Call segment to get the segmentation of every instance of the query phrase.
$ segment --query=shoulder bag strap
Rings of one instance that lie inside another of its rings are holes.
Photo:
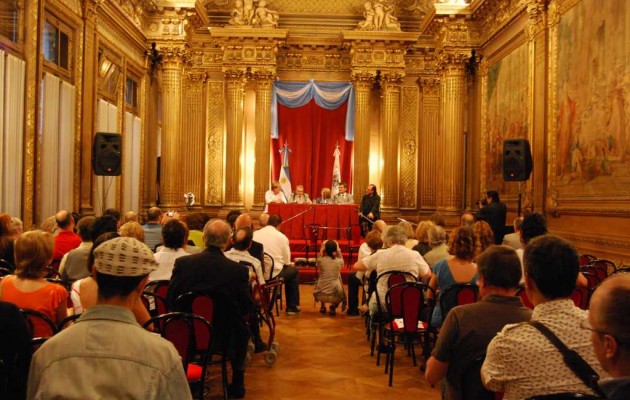
[[[605,396],[597,383],[599,379],[599,376],[593,368],[574,350],[569,349],[550,329],[538,321],[531,321],[528,323],[539,331],[559,350],[563,357],[564,362],[583,383],[594,391],[598,395],[605,398]]]

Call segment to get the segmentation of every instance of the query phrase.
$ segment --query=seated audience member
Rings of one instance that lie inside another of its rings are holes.
[[[16,305],[8,302],[0,301],[0,369],[2,380],[0,383],[0,398],[4,400],[20,400],[26,398],[26,392],[29,366],[31,362],[32,352],[33,351],[31,342],[32,336],[25,317]]]
[[[152,271],[149,275],[149,280],[170,280],[176,259],[189,255],[185,250],[188,239],[188,229],[184,223],[176,219],[172,219],[162,226],[162,242],[164,243],[155,254],[155,258],[159,265],[156,270]]]
[[[428,242],[428,237],[427,233],[430,228],[436,224],[430,221],[421,221],[416,229],[415,235],[418,242],[412,249],[418,252],[423,256],[429,251],[432,250]]]
[[[429,217],[429,221],[443,228],[445,228],[445,215],[438,211],[436,211]]]
[[[296,204],[307,204],[312,203],[311,199],[310,199],[308,194],[304,193],[304,189],[303,185],[297,185],[295,190],[296,191],[291,194],[289,201],[289,203]]]
[[[131,237],[136,239],[144,243],[145,239],[145,232],[141,225],[137,222],[127,222],[121,226],[119,232],[120,236],[125,237]]]
[[[217,352],[226,351],[232,366],[232,383],[228,386],[229,397],[234,398],[245,398],[244,374],[249,334],[245,319],[253,309],[249,283],[249,272],[246,267],[227,258],[224,253],[231,236],[231,227],[224,221],[216,219],[208,221],[204,229],[204,237],[207,249],[200,253],[176,259],[166,302],[173,308],[176,298],[187,292],[205,293],[213,296],[214,306],[212,351]]]
[[[60,210],[55,216],[55,220],[59,230],[58,234],[54,237],[54,245],[53,260],[57,260],[60,261],[65,254],[81,245],[81,237],[74,233],[75,222],[71,214],[65,210]]]
[[[505,204],[500,201],[499,194],[496,190],[488,190],[486,193],[486,199],[488,204],[480,209],[477,214],[477,220],[482,220],[487,222],[490,226],[493,232],[495,244],[501,244],[503,239],[507,212],[507,208]]]
[[[321,194],[320,197],[316,199],[316,203],[319,204],[334,204],[333,200],[331,196],[331,189],[326,187],[321,190]]]
[[[248,249],[247,252],[254,257],[260,261],[261,267],[264,263],[264,249],[262,243],[252,240],[251,244]],[[251,217],[248,213],[244,213],[239,216],[235,222],[235,229],[244,228],[249,228],[253,230],[253,223]]]
[[[545,215],[538,213],[532,213],[525,215],[519,233],[521,238],[522,248],[517,250],[516,251],[521,261],[522,268],[524,269],[523,258],[524,250],[530,241],[536,237],[544,235],[548,233],[547,225]],[[578,273],[578,276],[576,280],[576,285],[582,287],[588,287],[588,282],[586,278],[582,273]],[[523,272],[523,279],[521,283],[524,283],[525,274]]]
[[[145,232],[145,242],[150,249],[154,251],[161,241],[161,235],[162,227],[161,223],[163,214],[161,209],[157,207],[151,207],[147,212],[147,223],[141,226]]]
[[[122,221],[123,224],[129,222],[139,222],[138,219],[138,217],[136,213],[132,211],[129,211],[125,213],[123,218]]]
[[[477,267],[473,260],[475,249],[475,244],[474,235],[472,229],[464,227],[457,227],[451,233],[449,247],[449,253],[453,256],[439,261],[434,265],[429,286],[439,293],[431,320],[432,327],[440,328],[442,324],[445,316],[441,307],[441,298],[447,289],[456,284],[465,283],[477,284]],[[445,306],[451,309],[456,303],[456,298],[449,298],[445,300]]]
[[[492,229],[488,223],[484,221],[477,221],[473,224],[472,228],[475,240],[475,258],[489,247],[495,243]]]
[[[14,263],[14,244],[15,238],[11,232],[11,219],[10,215],[5,213],[0,213],[0,259],[4,261],[9,268],[7,269],[12,270],[15,268]]]
[[[630,315],[630,274],[620,273],[609,276],[594,292],[590,302],[590,312],[582,327],[591,331],[591,339],[595,353],[603,369],[610,374],[611,378],[599,381],[599,386],[609,400],[625,400],[630,399]]]
[[[268,225],[254,232],[254,240],[262,244],[265,252],[269,254],[274,260],[274,267],[273,276],[279,276],[285,279],[285,292],[287,307],[286,312],[290,315],[295,315],[301,312],[298,306],[300,301],[299,290],[299,271],[295,267],[291,265],[291,256],[290,252],[289,239],[281,232],[277,228],[282,222],[281,216],[276,215],[271,215],[268,220]],[[265,279],[269,278],[268,272],[266,272]]]
[[[320,313],[326,314],[326,304],[330,302],[329,311],[329,315],[335,316],[337,307],[341,303],[346,303],[346,299],[342,284],[340,272],[344,263],[339,246],[334,240],[329,240],[322,244],[320,255],[317,259],[317,267],[319,275],[313,291],[314,300],[321,303]],[[343,312],[346,307],[342,307]]]
[[[359,289],[364,280],[365,275],[365,271],[356,271],[348,275],[348,308],[347,315],[352,316],[359,316]],[[383,248],[383,242],[381,234],[376,228],[376,223],[375,228],[366,235],[365,242],[360,245],[357,256],[357,261],[361,260],[373,253]]]
[[[387,248],[382,251],[378,251],[359,261],[353,267],[359,271],[368,271],[368,274],[374,271],[379,275],[385,272],[392,271],[397,271],[408,272],[416,278],[422,278],[431,274],[430,268],[418,252],[405,247],[406,237],[403,230],[397,226],[393,226],[388,229],[384,236],[383,240]],[[377,283],[378,296],[381,302],[380,306],[385,310],[385,297],[388,289],[387,280],[380,279]],[[370,311],[374,313],[377,309],[376,296],[372,296],[369,303]]]
[[[88,309],[76,323],[48,340],[34,355],[28,382],[28,398],[96,398],[191,399],[191,394],[179,355],[172,344],[138,325],[131,310],[137,304],[141,304],[140,295],[147,281],[148,274],[156,268],[157,264],[150,249],[144,244],[133,238],[119,237],[104,242],[94,250],[94,276],[98,284],[97,303]]]
[[[352,195],[347,192],[347,183],[343,182],[341,182],[338,186],[338,192],[333,198],[333,202],[336,204],[353,204],[354,202]]]
[[[11,219],[12,229],[11,231],[13,236],[16,238],[20,236],[24,231],[24,227],[23,222],[22,220],[16,217],[12,217]]]
[[[234,230],[234,226],[236,219],[243,213],[239,210],[230,210],[227,215],[226,217],[226,221],[230,226],[232,230]]]
[[[427,233],[429,245],[431,246],[431,250],[424,255],[423,257],[432,270],[433,266],[440,260],[449,257],[448,249],[448,245],[446,243],[446,232],[441,226],[435,225],[430,227]]]
[[[16,275],[6,276],[0,283],[0,300],[10,302],[23,309],[29,309],[37,311],[47,316],[56,324],[67,317],[67,303],[68,291],[61,285],[49,282],[44,279],[45,268],[51,263],[54,246],[52,235],[39,229],[23,233],[15,242]],[[35,336],[45,327],[43,322],[35,321]]]
[[[98,286],[97,281],[94,277],[94,272],[93,268],[94,262],[94,250],[100,245],[106,241],[120,237],[116,232],[108,232],[98,237],[93,243],[88,260],[87,267],[91,275],[73,283],[71,287],[71,297],[74,310],[74,314],[79,314],[98,303]],[[131,308],[137,322],[141,325],[150,319],[149,311],[144,306],[142,302],[136,302]]]
[[[523,220],[523,217],[516,217],[513,223],[514,233],[506,234],[503,239],[503,244],[513,248],[516,250],[522,248],[522,245],[520,235],[520,231]]]
[[[59,232],[59,228],[56,221],[55,216],[51,216],[45,219],[44,219],[40,225],[40,229],[46,232],[50,233],[54,236],[55,235]]]
[[[187,226],[189,230],[189,239],[193,242],[195,246],[203,250],[205,248],[205,244],[203,240],[203,230],[204,226],[207,221],[204,221],[203,215],[200,213],[192,213],[184,216],[184,221]]]
[[[419,244],[419,241],[415,238],[415,234],[412,227],[411,223],[407,221],[400,221],[398,225],[399,226],[404,230],[406,237],[407,235],[407,240],[405,244],[405,247],[412,249],[417,245]]]
[[[460,383],[465,375],[474,374],[478,377],[479,371],[468,370],[468,366],[476,359],[485,355],[486,349],[492,338],[507,324],[513,324],[530,320],[532,312],[522,304],[521,299],[515,295],[520,280],[521,272],[520,262],[514,250],[506,246],[497,246],[493,245],[480,255],[477,262],[480,300],[476,303],[455,307],[448,314],[440,331],[436,345],[427,364],[425,376],[428,383],[434,385],[443,378],[445,400],[457,400],[465,398],[481,398],[484,391],[481,381],[477,378],[475,387],[461,388]]]
[[[72,282],[89,276],[89,272],[87,268],[88,259],[92,244],[92,234],[91,227],[96,218],[91,216],[87,216],[80,219],[77,224],[78,233],[82,241],[80,246],[64,255],[60,263],[59,272],[63,280]]]
[[[271,203],[282,203],[286,204],[288,202],[286,196],[282,190],[280,182],[276,181],[273,181],[269,190],[265,194],[265,207],[263,212],[266,213],[268,212],[268,205]]]
[[[121,213],[118,209],[114,208],[109,208],[102,214],[105,215],[110,215],[114,217],[117,221],[118,223],[118,227],[122,226]]]
[[[266,213],[261,213],[259,216],[259,228],[263,228],[267,226],[269,221],[270,215]]]
[[[246,262],[252,266],[246,265],[250,270],[250,279],[252,283],[252,288],[255,289],[255,283],[253,279],[257,279],[258,284],[262,287],[265,283],[264,275],[261,261],[250,254],[249,251],[253,243],[253,231],[251,227],[246,226],[237,228],[233,235],[233,245],[231,249],[225,252],[226,257],[236,262]],[[268,350],[266,345],[263,341],[260,335],[260,321],[256,312],[250,314],[249,326],[252,334],[252,338],[255,345],[255,352],[257,353]],[[236,225],[242,220],[237,219]],[[239,217],[247,214],[241,214]],[[255,290],[253,293],[256,294]]]
[[[115,218],[109,215],[103,215],[105,216],[97,217],[96,219],[92,224],[90,229],[91,229],[93,241],[96,239],[105,233],[113,232],[118,233],[117,224]]]
[[[475,218],[473,214],[466,212],[461,215],[460,222],[460,226],[472,228],[475,221]]]
[[[490,343],[481,372],[482,381],[488,389],[497,392],[504,392],[504,400],[524,399],[532,396],[568,392],[578,392],[592,394],[592,390],[567,366],[560,351],[536,328],[529,324],[507,325]],[[574,289],[579,267],[579,261],[576,249],[567,241],[557,236],[544,235],[534,239],[527,244],[524,255],[526,291],[529,299],[535,306],[532,316],[532,321],[536,321],[547,327],[567,346],[578,353],[601,376],[602,371],[592,347],[589,332],[579,327],[587,318],[587,312],[576,307],[570,297]]]

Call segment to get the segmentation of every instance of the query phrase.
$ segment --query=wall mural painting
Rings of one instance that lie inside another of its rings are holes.
[[[579,3],[562,16],[558,28],[558,45],[556,163],[555,170],[559,193],[571,196],[595,195],[605,197],[630,192],[630,3],[625,0],[585,1]]]
[[[529,113],[528,100],[528,85],[529,79],[528,64],[528,49],[527,44],[523,44],[489,68],[487,82],[487,136],[486,161],[485,169],[487,173],[486,189],[497,189],[501,195],[518,195],[518,184],[503,181],[502,160],[503,143],[504,139],[528,138],[528,117]]]

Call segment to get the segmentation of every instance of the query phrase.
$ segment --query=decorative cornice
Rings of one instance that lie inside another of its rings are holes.
[[[526,32],[529,40],[533,40],[537,35],[545,29],[546,21],[546,0],[532,0],[532,3],[528,4],[527,7],[528,20],[527,23]]]

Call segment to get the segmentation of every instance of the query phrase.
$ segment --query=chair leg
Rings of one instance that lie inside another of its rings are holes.
[[[393,376],[395,359],[394,354],[395,356],[395,349],[396,347],[394,342],[391,347],[390,351],[388,355],[390,360],[389,373],[389,386],[391,387],[393,383]]]
[[[222,375],[223,393],[224,400],[228,400],[228,381],[227,368],[227,364],[225,354],[221,354],[221,371]]]

